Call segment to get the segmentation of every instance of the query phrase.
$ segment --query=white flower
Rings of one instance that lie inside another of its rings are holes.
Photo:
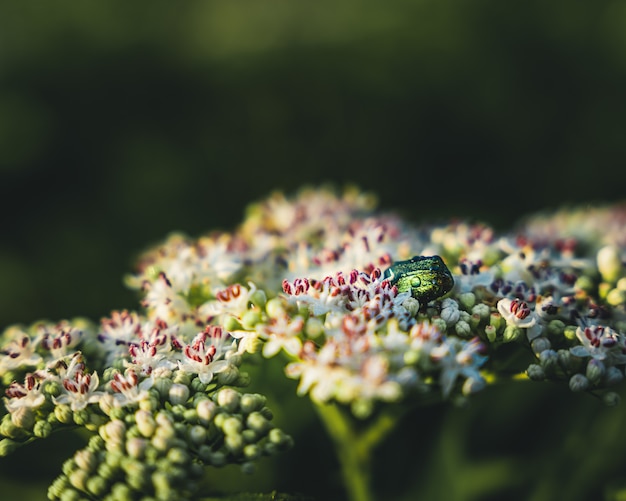
[[[298,316],[292,319],[285,315],[277,318],[271,318],[269,324],[261,326],[261,330],[267,337],[267,341],[263,347],[262,353],[264,357],[269,358],[273,356],[283,349],[290,355],[296,357],[302,349],[302,343],[298,336],[302,331],[304,327],[304,321],[302,317]]]
[[[0,352],[0,376],[10,371],[23,367],[35,367],[42,361],[42,357],[35,352],[40,336],[32,340],[28,335],[17,328],[11,328],[4,333],[4,337],[11,339],[7,345],[3,346]]]
[[[576,335],[582,345],[571,347],[570,352],[576,356],[583,357],[590,356],[597,360],[606,361],[617,364],[626,363],[626,341],[623,335],[606,326],[598,326],[578,327],[576,331]]]
[[[128,370],[126,376],[116,373],[110,384],[111,389],[114,393],[115,405],[120,407],[137,403],[148,398],[149,394],[147,390],[153,384],[153,380],[147,379],[139,383],[139,379],[136,373],[132,370]]]
[[[185,372],[197,374],[200,380],[204,384],[208,384],[213,379],[213,375],[227,369],[229,365],[228,361],[222,359],[227,353],[234,350],[235,346],[235,342],[233,338],[219,326],[208,326],[206,330],[198,334],[191,343],[183,347],[183,358],[178,363],[179,369]],[[232,339],[230,345],[226,344]]]
[[[45,401],[45,397],[41,390],[41,382],[39,378],[32,374],[27,374],[23,385],[16,382],[11,383],[5,392],[8,398],[4,399],[7,410],[12,413],[18,409],[23,408],[35,409],[41,406]]]
[[[542,327],[538,321],[537,314],[531,310],[527,302],[521,300],[516,298],[515,299],[503,298],[497,304],[498,311],[506,321],[507,325],[515,327],[528,329],[527,334],[528,340],[531,341],[540,335],[542,331]]]
[[[97,372],[94,371],[91,375],[83,373],[82,370],[78,370],[72,377],[67,377],[63,379],[63,383],[64,393],[57,397],[53,397],[53,402],[58,405],[61,404],[69,404],[72,410],[76,412],[81,410],[91,403],[97,403],[104,394],[104,392],[96,391],[99,385],[99,378]]]
[[[478,370],[488,358],[481,354],[484,347],[478,338],[466,341],[451,338],[447,338],[445,342],[431,351],[431,356],[439,365],[441,369],[440,382],[444,398],[447,398],[451,393],[456,381],[460,376],[466,379],[463,389],[464,391],[477,390],[485,385],[484,379]]]

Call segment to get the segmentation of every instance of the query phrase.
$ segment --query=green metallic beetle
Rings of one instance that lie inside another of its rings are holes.
[[[384,273],[383,278],[389,279],[392,285],[396,285],[400,293],[410,291],[413,297],[423,303],[431,301],[442,296],[451,290],[454,285],[454,280],[451,273],[443,261],[440,256],[415,256],[409,260],[394,262]]]

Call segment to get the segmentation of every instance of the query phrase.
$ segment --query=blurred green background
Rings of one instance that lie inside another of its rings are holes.
[[[395,209],[416,220],[456,216],[476,218],[506,229],[527,212],[564,205],[622,200],[626,183],[626,1],[429,1],[229,1],[217,2],[1,2],[0,13],[0,325],[82,315],[97,320],[115,308],[136,307],[136,297],[121,285],[138,252],[176,229],[194,235],[214,228],[229,229],[240,222],[246,205],[278,189],[292,192],[304,184],[353,183],[378,195],[383,209]],[[482,489],[495,479],[514,490],[523,479],[541,494],[541,482],[572,482],[572,465],[594,463],[585,488],[572,488],[574,499],[584,499],[611,482],[619,487],[625,480],[616,473],[624,462],[624,438],[614,438],[609,461],[600,446],[623,419],[624,410],[604,410],[592,398],[573,398],[533,385],[523,406],[505,391],[485,392],[470,410],[431,409],[420,412],[390,443],[379,483],[402,497],[418,491],[432,500],[451,486],[452,472],[464,470]],[[333,455],[315,432],[320,430],[305,401],[287,405],[278,393],[276,406],[297,405],[303,417],[294,433],[314,453],[309,468],[294,453],[246,481],[249,486],[339,496]],[[436,443],[452,435],[430,433],[445,426],[474,437],[468,448],[496,463],[477,474],[465,458],[451,457],[455,447]],[[18,457],[0,463],[14,483],[24,465],[40,468],[39,478],[54,476],[59,466],[23,450]],[[416,471],[431,471],[420,491],[399,475],[419,476]],[[512,454],[533,468],[502,472]],[[476,489],[462,487],[460,499],[472,499]],[[582,452],[595,447],[600,451],[591,459]],[[520,499],[550,499],[524,493]],[[233,471],[231,487],[242,479]]]

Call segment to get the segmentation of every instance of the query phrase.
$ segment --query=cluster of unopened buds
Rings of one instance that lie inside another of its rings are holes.
[[[607,404],[617,404],[618,395],[610,389],[624,378],[626,359],[626,227],[614,222],[624,220],[625,207],[600,208],[585,212],[568,213],[533,218],[513,233],[500,235],[484,224],[457,223],[441,226],[415,226],[392,215],[374,212],[370,196],[354,191],[305,190],[292,199],[277,194],[251,207],[244,223],[233,232],[192,239],[177,235],[145,254],[127,284],[142,292],[139,312],[114,312],[96,328],[80,322],[7,329],[3,335],[0,370],[6,394],[0,450],[4,455],[19,445],[72,423],[96,432],[87,448],[78,452],[49,491],[53,500],[69,489],[94,495],[127,490],[178,493],[177,499],[191,497],[202,467],[238,463],[248,471],[258,457],[286,448],[291,439],[270,424],[271,414],[260,395],[243,395],[233,388],[247,384],[247,376],[238,368],[257,352],[268,358],[282,353],[287,377],[299,379],[298,395],[309,395],[317,405],[338,404],[360,419],[370,416],[382,406],[420,401],[425,395],[461,402],[499,376],[492,361],[512,351],[499,349],[503,344],[518,343],[530,355],[518,371],[529,379],[564,381],[570,389],[600,395]],[[611,230],[598,235],[598,223]]]

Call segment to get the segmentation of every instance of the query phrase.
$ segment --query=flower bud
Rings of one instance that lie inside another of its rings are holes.
[[[599,250],[597,254],[597,263],[598,269],[604,281],[610,283],[615,283],[621,276],[623,269],[623,267],[620,256],[620,251],[618,247],[613,245],[608,245]]]
[[[262,319],[260,311],[256,310],[247,310],[241,318],[241,324],[245,330],[254,330],[255,326],[260,323]]]
[[[498,312],[491,312],[490,314],[489,321],[491,326],[492,326],[497,330],[501,328],[504,323],[504,321],[500,313]]]
[[[222,428],[226,435],[239,435],[243,427],[241,420],[236,417],[232,416],[225,419]]]
[[[9,438],[0,439],[0,457],[6,456],[12,453],[19,448],[21,444],[12,440]]]
[[[485,326],[485,334],[490,343],[496,342],[495,341],[497,337],[497,332],[496,327],[490,324]]]
[[[227,461],[227,457],[225,453],[221,451],[216,451],[211,453],[210,458],[210,463],[214,466],[218,467],[226,465]]]
[[[461,320],[456,323],[455,328],[456,333],[459,337],[467,339],[468,338],[472,337],[471,327],[470,326],[466,321]]]
[[[28,407],[24,406],[16,409],[10,414],[12,422],[15,426],[24,430],[31,430],[35,423],[35,415],[32,409]]]
[[[205,427],[199,425],[196,425],[189,427],[188,432],[189,439],[196,447],[206,442],[207,437],[207,431]]]
[[[62,404],[55,406],[54,411],[55,416],[59,422],[65,424],[69,424],[73,423],[73,413],[69,405]]]
[[[594,385],[600,382],[600,381],[604,376],[606,372],[606,368],[603,362],[594,358],[591,358],[588,363],[586,369],[586,376],[589,381]]]
[[[235,390],[228,388],[224,388],[219,391],[216,396],[217,404],[222,407],[228,412],[232,413],[238,410],[240,401],[240,393]]]
[[[82,409],[74,412],[73,417],[74,423],[80,426],[83,426],[88,423],[90,419],[90,415],[88,411],[86,409]]]
[[[210,423],[216,414],[217,410],[217,405],[213,401],[208,399],[204,399],[197,403],[196,408],[197,413],[200,424],[207,425]]]
[[[188,386],[182,384],[175,383],[171,387],[168,393],[169,400],[173,405],[182,404],[186,403],[189,397],[190,391]]]
[[[99,432],[100,436],[107,442],[122,443],[125,438],[126,427],[123,421],[117,419],[111,421],[104,425],[100,427]]]
[[[614,306],[619,306],[626,303],[626,291],[616,288],[609,291],[606,297],[606,301],[609,305]]]
[[[540,365],[536,364],[530,364],[527,369],[526,373],[529,378],[534,381],[543,381],[545,378],[545,373],[543,369]]]
[[[68,476],[70,484],[77,489],[82,490],[87,490],[86,483],[89,477],[89,473],[82,470],[78,469],[71,472]]]
[[[459,300],[461,304],[464,308],[465,310],[470,311],[474,306],[476,302],[476,297],[474,293],[470,292],[466,292],[459,295]]]
[[[566,339],[571,340],[576,340],[577,338],[576,334],[577,328],[576,326],[569,325],[565,327],[563,334]]]
[[[605,393],[602,397],[603,402],[606,406],[611,407],[615,407],[619,404],[621,399],[620,395],[615,392],[611,391]]]
[[[231,364],[229,364],[225,369],[217,374],[217,379],[221,385],[233,385],[237,384],[240,377],[239,371],[237,367]]]
[[[284,316],[286,313],[284,308],[284,304],[279,297],[275,297],[268,300],[265,308],[267,313],[270,318],[278,318]]]
[[[546,349],[539,354],[539,361],[541,366],[546,374],[551,374],[557,366],[558,356],[555,351],[550,349]]]
[[[243,450],[244,444],[243,437],[239,434],[227,434],[224,439],[224,444],[227,450],[233,454],[237,455]]]
[[[48,421],[40,420],[35,423],[33,429],[33,433],[35,437],[42,438],[47,438],[52,432],[52,425]]]
[[[472,314],[479,315],[480,319],[482,320],[486,320],[489,318],[490,314],[490,310],[489,306],[483,303],[479,303],[475,305],[474,305],[471,310]]]
[[[552,319],[548,324],[547,330],[549,335],[556,337],[561,337],[564,333],[565,327],[565,323],[558,319]]]
[[[536,356],[537,356],[544,351],[550,349],[551,345],[550,341],[544,337],[539,337],[534,339],[531,343],[531,347]]]
[[[154,419],[152,414],[148,411],[140,409],[135,412],[135,419],[137,427],[139,431],[144,437],[148,438],[152,436],[156,429],[157,424]]]
[[[86,485],[87,491],[92,494],[97,498],[100,499],[104,497],[107,487],[107,483],[103,477],[99,476],[92,476],[87,480]]]
[[[223,326],[225,330],[230,332],[237,331],[242,329],[242,327],[237,318],[236,318],[232,316],[227,316],[224,320]]]
[[[310,338],[314,339],[318,337],[324,333],[324,326],[322,320],[317,317],[310,317],[306,322],[304,331],[306,335]]]
[[[419,301],[416,299],[412,297],[408,297],[402,302],[402,306],[406,309],[411,317],[415,317],[419,311],[420,305]]]
[[[146,449],[148,445],[146,439],[135,437],[133,438],[129,438],[126,443],[126,450],[129,457],[136,459],[141,459],[144,455]]]
[[[174,447],[168,451],[167,455],[167,459],[170,463],[178,465],[185,465],[190,461],[190,457],[187,451],[179,447]]]
[[[607,386],[613,385],[621,382],[624,378],[624,373],[617,367],[613,366],[609,366],[606,371],[604,381]]]
[[[83,449],[76,452],[73,458],[78,468],[87,472],[94,472],[99,462],[94,452],[88,449]]]
[[[584,391],[588,389],[590,385],[589,380],[583,374],[577,373],[572,376],[569,381],[569,387],[571,391],[576,392]]]
[[[507,325],[504,331],[503,336],[503,342],[509,342],[516,341],[522,337],[523,333],[522,329],[519,328],[513,325]]]
[[[240,405],[240,409],[244,414],[248,414],[252,412],[261,409],[265,405],[266,401],[265,397],[261,395],[257,394],[245,394],[241,396]]]
[[[247,427],[251,429],[260,435],[263,435],[271,426],[268,420],[259,412],[256,411],[249,414],[246,420]]]

